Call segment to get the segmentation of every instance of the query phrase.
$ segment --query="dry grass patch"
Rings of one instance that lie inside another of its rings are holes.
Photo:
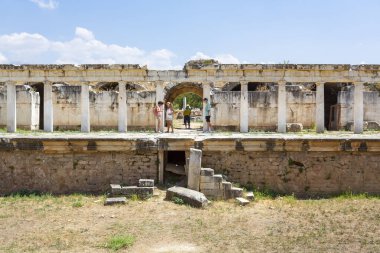
[[[314,200],[298,200],[292,196],[274,198],[264,194],[256,201],[242,208],[231,201],[215,201],[207,209],[197,209],[163,200],[165,192],[160,192],[160,196],[144,201],[129,201],[126,205],[114,206],[103,206],[104,196],[71,195],[58,197],[47,195],[0,197],[0,252],[108,252],[112,249],[111,245],[125,245],[118,251],[142,252],[311,252],[380,252],[380,199],[366,196],[344,195],[337,198]]]

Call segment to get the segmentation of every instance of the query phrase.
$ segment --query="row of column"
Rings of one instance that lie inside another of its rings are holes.
[[[354,96],[354,133],[363,133],[363,118],[364,114],[363,101],[363,82],[355,83]],[[7,82],[7,132],[16,132],[16,85],[11,82]],[[52,83],[47,80],[44,84],[44,131],[49,132],[53,132],[53,114],[52,91]],[[277,131],[285,134],[286,130],[287,101],[286,103],[286,82],[278,82],[278,122]],[[319,133],[324,132],[325,128],[324,97],[324,82],[316,82],[316,131]],[[81,132],[90,132],[90,119],[89,84],[83,84],[81,89]],[[119,132],[127,132],[127,126],[126,82],[119,82],[119,90],[118,101],[119,105],[118,116],[118,128]],[[241,89],[240,112],[240,132],[248,132],[249,115],[248,94],[248,82],[241,82]],[[163,82],[156,82],[156,101],[164,101],[164,87]],[[211,87],[210,83],[203,83],[203,98],[207,98],[210,102],[210,95]],[[206,129],[206,122],[204,122],[203,128]],[[161,124],[164,124],[164,120],[162,120]]]
[[[354,133],[358,134],[363,132],[364,113],[363,96],[363,82],[354,82],[354,97]],[[277,132],[282,133],[286,133],[287,123],[287,112],[286,83],[286,81],[278,82],[278,105],[278,113]],[[324,95],[324,82],[317,82],[316,85],[316,132],[320,133],[324,132],[325,128]],[[249,108],[248,101],[248,82],[242,82],[241,85],[240,116],[240,132],[248,132],[249,113],[248,112]]]
[[[7,82],[7,132],[16,132],[17,123],[16,121],[17,117],[16,108],[16,87],[15,83],[11,82]],[[49,132],[53,132],[53,114],[52,91],[52,83],[47,80],[44,84],[44,113],[43,117],[44,127],[44,131]],[[90,132],[90,111],[89,88],[89,84],[81,84],[81,132]],[[127,132],[127,112],[126,95],[127,97],[126,88],[126,82],[119,82],[119,90],[118,101],[119,105],[118,116],[118,128],[119,132]]]

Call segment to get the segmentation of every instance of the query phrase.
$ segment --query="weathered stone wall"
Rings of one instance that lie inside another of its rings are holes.
[[[17,122],[17,128],[20,128],[30,130],[35,130],[39,128],[39,106],[40,100],[39,93],[34,91],[31,89],[26,89],[25,86],[18,86],[16,90],[16,98],[17,102],[16,106],[17,116],[16,120]],[[7,123],[7,97],[6,88],[4,85],[3,88],[0,88],[0,127],[5,127]]]
[[[364,121],[377,121],[380,125],[380,93],[377,91],[365,91],[363,93]],[[347,91],[340,91],[338,94],[338,103],[341,108],[341,114],[340,127],[345,128],[348,123],[354,121],[353,117],[354,95],[354,89],[351,89]]]
[[[60,86],[54,88],[53,92],[54,122],[54,127],[57,129],[79,129],[81,122],[81,90],[80,86]],[[118,91],[102,91],[100,92],[90,92],[90,120],[91,128],[96,130],[117,129],[118,123]],[[153,108],[155,101],[155,92],[149,91],[134,91],[132,92],[127,92],[128,124],[128,128],[133,129],[154,129],[155,121],[153,113]]]
[[[249,114],[249,127],[255,129],[273,130],[276,129],[277,121],[277,92],[273,90],[274,91],[258,91],[248,92]],[[315,92],[302,90],[297,86],[287,86],[287,123],[302,123],[304,127],[309,128],[315,126]],[[227,128],[236,130],[239,129],[240,113],[240,91],[217,91],[212,98],[213,111],[212,116],[214,126],[223,128]]]
[[[294,193],[301,196],[326,195],[341,193],[346,191],[361,192],[366,192],[374,194],[380,194],[380,152],[266,152],[256,152],[234,151],[227,152],[219,151],[209,151],[203,152],[202,163],[202,167],[213,168],[216,173],[221,173],[227,175],[230,182],[237,182],[243,185],[252,185],[255,187],[264,188],[283,193]]]
[[[77,192],[100,193],[104,193],[111,183],[120,184],[137,185],[139,178],[157,179],[157,151],[151,151],[97,152],[91,152],[79,153],[75,152],[65,153],[48,153],[40,151],[0,151],[0,170],[1,174],[0,181],[0,195],[24,190],[45,192],[49,192],[57,194]]]

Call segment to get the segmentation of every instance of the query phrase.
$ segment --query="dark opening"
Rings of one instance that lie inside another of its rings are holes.
[[[39,93],[39,99],[40,97],[39,106],[39,129],[44,129],[44,84],[42,83],[38,83],[30,85],[35,91]]]
[[[328,130],[339,130],[340,114],[340,109],[338,104],[337,106],[338,98],[338,92],[341,91],[342,87],[346,85],[347,84],[335,83],[326,83],[324,86],[324,94],[325,124],[325,128]]]
[[[186,186],[186,179],[185,170],[186,158],[185,151],[167,151],[166,153],[165,174],[164,172],[165,183],[168,185],[173,185]]]

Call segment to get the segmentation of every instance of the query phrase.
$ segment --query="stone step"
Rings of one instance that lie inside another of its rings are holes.
[[[249,200],[246,199],[241,197],[236,197],[238,198],[235,198],[237,202],[239,205],[244,206],[250,203]]]
[[[121,186],[118,184],[110,184],[110,194],[113,195],[120,195],[121,193]]]
[[[127,201],[126,197],[110,197],[112,198],[107,198],[105,201],[104,205],[108,205],[121,204],[125,204]]]
[[[243,190],[242,188],[232,187],[231,190],[231,194],[233,198],[242,197],[243,195]]]
[[[214,170],[210,168],[201,168],[201,171],[200,175],[203,176],[214,176]]]
[[[255,196],[254,198],[254,193],[252,192],[247,192],[246,197],[248,200],[254,200]]]
[[[139,187],[154,187],[154,180],[152,179],[139,179]]]

